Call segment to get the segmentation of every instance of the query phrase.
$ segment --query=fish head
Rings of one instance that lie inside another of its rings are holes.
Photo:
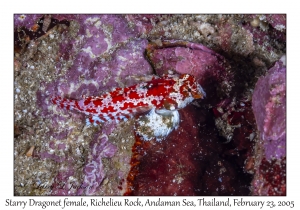
[[[180,76],[180,79],[181,85],[180,92],[186,97],[192,97],[195,99],[200,99],[205,97],[206,95],[206,94],[200,84],[197,82],[195,77],[189,74],[184,74]]]

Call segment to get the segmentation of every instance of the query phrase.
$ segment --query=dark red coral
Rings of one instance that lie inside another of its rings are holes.
[[[237,101],[229,99],[226,99],[222,101],[217,105],[212,108],[214,115],[216,119],[216,125],[219,130],[220,134],[225,139],[224,141],[230,142],[226,145],[227,151],[223,154],[228,156],[237,157],[234,161],[236,161],[239,166],[243,168],[246,160],[254,154],[252,149],[254,145],[254,139],[256,135],[256,126],[254,116],[252,110],[251,101],[246,98],[243,98]],[[251,168],[245,170],[250,171],[253,169]]]
[[[212,116],[205,110],[191,105],[180,111],[181,119],[180,127],[169,135],[166,139],[160,142],[154,141],[147,142],[138,140],[133,149],[132,167],[129,175],[127,179],[129,186],[125,195],[247,195],[249,191],[244,177],[240,175],[236,165],[232,163],[222,156],[225,148],[218,138],[217,132],[213,125]]]
[[[255,177],[252,182],[252,194],[255,195],[264,195],[285,196],[286,194],[286,157],[284,157],[280,159],[276,159],[268,160],[265,158],[262,160]]]
[[[248,195],[250,183],[252,176],[244,170],[244,165],[247,158],[252,155],[252,140],[255,124],[251,108],[251,103],[248,99],[233,100],[234,97],[225,97],[231,94],[234,78],[229,64],[224,57],[202,45],[178,40],[162,40],[164,41],[149,44],[146,53],[158,76],[172,72],[181,74],[186,73],[194,75],[203,88],[207,95],[206,99],[197,101],[192,105],[180,110],[181,122],[178,129],[174,131],[164,140],[160,142],[155,141],[145,142],[138,139],[133,148],[132,167],[127,180],[129,185],[126,195]],[[219,117],[223,119],[224,125],[233,127],[231,134],[233,138],[229,143],[221,136],[220,127],[216,126]],[[249,168],[251,162],[249,158]]]

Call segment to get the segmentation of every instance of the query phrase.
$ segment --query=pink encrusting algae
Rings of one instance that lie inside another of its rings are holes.
[[[183,195],[212,196],[279,195],[286,195],[286,147],[285,80],[286,68],[277,63],[286,53],[286,15],[249,15],[218,15],[181,14],[163,15],[119,15],[89,14],[85,15],[63,14],[14,14],[14,196],[43,195],[62,196],[83,195],[109,196],[124,195]],[[173,87],[182,80],[182,89],[184,74],[193,75],[196,85],[200,84],[207,96],[202,100],[195,100],[197,96]],[[102,124],[98,126],[84,125],[86,117],[88,124]]]

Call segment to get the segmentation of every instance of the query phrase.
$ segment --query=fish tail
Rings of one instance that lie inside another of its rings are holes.
[[[56,105],[60,107],[61,108],[68,110],[74,110],[72,109],[78,110],[78,104],[76,100],[69,99],[63,98],[59,96],[52,96],[51,98],[51,102]]]

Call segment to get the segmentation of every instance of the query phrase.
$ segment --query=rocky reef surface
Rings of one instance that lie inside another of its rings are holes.
[[[49,15],[15,14],[14,20],[14,195],[232,195],[286,195],[286,69],[285,64],[286,42],[286,19],[285,15],[151,15]],[[50,98],[55,95],[78,100],[84,96],[99,96],[117,87],[125,87],[140,83],[153,75],[160,76],[164,74],[186,74],[194,75],[206,93],[206,98],[194,100],[189,106],[179,110],[180,120],[179,125],[163,140],[144,141],[135,133],[134,128],[139,118],[133,118],[125,122],[110,122],[95,126],[86,125],[85,116],[75,111],[68,111],[52,104]]]

